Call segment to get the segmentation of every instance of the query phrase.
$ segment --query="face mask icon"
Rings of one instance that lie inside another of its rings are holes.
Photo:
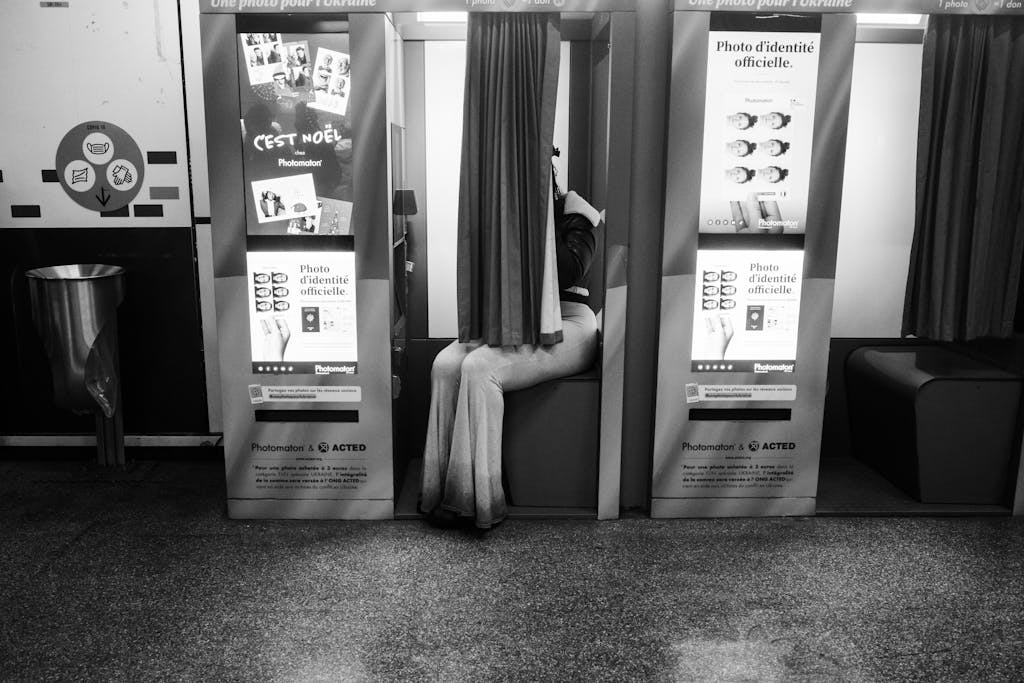
[[[106,153],[110,147],[110,143],[106,142],[101,143],[87,143],[86,146],[88,150],[91,154],[98,155],[102,155]]]

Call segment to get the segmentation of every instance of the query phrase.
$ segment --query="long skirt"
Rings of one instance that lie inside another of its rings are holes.
[[[579,373],[593,365],[598,349],[597,323],[593,311],[584,303],[561,302],[563,341],[549,346],[525,345],[510,347],[490,347],[477,342],[454,342],[439,353],[433,364],[431,375],[431,400],[423,463],[420,506],[425,513],[440,507],[463,517],[475,518],[477,527],[487,528],[503,520],[507,513],[501,473],[501,453],[504,392],[522,389],[553,379]]]

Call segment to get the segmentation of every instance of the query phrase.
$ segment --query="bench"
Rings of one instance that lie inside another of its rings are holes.
[[[855,455],[921,503],[1004,504],[1007,498],[1007,482],[1014,449],[1021,394],[1021,378],[973,358],[938,345],[861,347],[849,355],[846,367],[849,410]]]
[[[502,446],[505,486],[509,505],[524,507],[561,507],[592,508],[597,506],[600,415],[600,370],[598,365],[582,373],[545,382],[530,388],[504,394],[505,405]]]

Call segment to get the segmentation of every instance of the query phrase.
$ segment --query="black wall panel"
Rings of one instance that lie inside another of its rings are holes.
[[[208,431],[207,403],[193,229],[187,228],[151,228],[71,229],[53,228],[0,230],[0,357],[5,361],[4,389],[0,394],[0,434],[91,433],[94,429],[92,416],[76,416],[53,406],[50,367],[31,317],[25,271],[34,267],[72,263],[107,263],[126,268],[125,295],[118,317],[125,433],[204,433]]]

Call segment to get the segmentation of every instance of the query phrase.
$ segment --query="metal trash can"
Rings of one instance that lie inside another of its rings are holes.
[[[117,334],[117,308],[124,298],[123,267],[99,264],[73,264],[38,268],[27,271],[33,318],[51,364],[55,404],[76,413],[94,412],[96,418],[97,453],[99,465],[125,465]]]

